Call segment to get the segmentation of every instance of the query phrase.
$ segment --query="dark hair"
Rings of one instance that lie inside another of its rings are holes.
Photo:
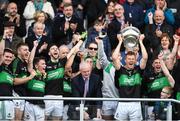
[[[40,60],[45,60],[45,57],[35,57],[33,62],[35,66],[37,64],[38,64]]]
[[[25,46],[29,47],[28,44],[24,43],[25,42],[21,42],[17,44],[16,49],[17,51],[21,46]]]
[[[94,41],[93,41],[89,43],[88,46],[88,47],[92,44],[96,44],[98,47],[98,44]]]
[[[49,44],[48,45],[47,51],[48,50],[49,51],[52,46],[57,46],[58,47],[55,43],[51,43]]]
[[[131,55],[129,56],[133,55],[136,56],[136,54],[132,51],[128,51],[126,54],[126,56]]]
[[[16,25],[14,22],[8,21],[4,23],[4,27],[13,27],[11,26],[15,27]]]
[[[170,44],[169,43],[169,48],[172,48],[172,41],[168,34],[166,33],[162,33],[161,37],[160,38],[161,41],[163,38],[167,38],[168,39]]]
[[[9,48],[5,48],[3,53],[7,53],[5,52],[9,53],[14,54],[13,50]]]

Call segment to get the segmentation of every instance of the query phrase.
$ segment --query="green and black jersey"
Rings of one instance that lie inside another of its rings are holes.
[[[27,62],[23,61],[19,58],[18,57],[13,60],[15,61],[13,61],[11,66],[13,74],[15,77],[16,78],[24,78],[30,75],[29,74],[27,67]],[[20,96],[26,96],[26,84],[20,84],[22,85],[18,85],[14,86],[14,91]]]
[[[8,67],[4,65],[0,65],[0,96],[12,96],[13,84],[13,77],[12,73]]]
[[[170,84],[167,77],[162,73],[156,73],[158,74],[153,73],[152,74],[147,77],[146,76],[146,81],[148,93],[148,97],[151,98],[160,98],[160,94],[162,90],[165,86],[170,86]]]
[[[36,97],[44,97],[45,91],[45,81],[46,77],[45,76],[40,74],[40,75],[37,74],[34,78],[29,81],[28,80],[27,87],[27,96]],[[27,100],[31,103],[34,104],[43,105],[44,103],[44,101],[42,100]]]
[[[115,85],[116,87],[119,91],[120,98],[140,98],[141,90],[142,76],[141,78],[142,72],[139,67],[135,67],[134,70],[127,70],[126,68],[122,67],[121,66],[120,70],[116,70],[115,73]]]
[[[72,95],[72,91],[71,82],[71,78],[68,78],[64,77],[63,80],[63,97],[71,97]],[[65,102],[64,100],[64,105],[71,103],[71,101],[70,100],[66,100]]]
[[[48,95],[62,95],[63,93],[63,81],[64,73],[65,65],[67,61],[67,58],[62,58],[64,59],[61,59],[57,62],[53,62],[51,61],[47,62],[46,73],[47,71],[47,77],[45,90],[45,94]]]

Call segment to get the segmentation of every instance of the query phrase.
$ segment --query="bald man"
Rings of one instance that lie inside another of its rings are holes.
[[[175,19],[173,14],[171,10],[168,8],[167,9],[167,4],[166,0],[154,0],[155,4],[153,7],[148,10],[147,10],[145,18],[145,20],[144,20],[147,25],[149,23],[148,14],[152,12],[154,14],[156,10],[162,10],[164,14],[165,18],[165,20],[168,24],[173,25],[175,23]]]
[[[102,92],[101,90],[102,84],[100,80],[99,76],[91,73],[92,68],[91,67],[89,64],[89,63],[82,61],[84,62],[81,62],[79,67],[80,73],[80,74],[73,78],[72,81],[72,96],[75,97],[99,97],[97,98],[102,97]],[[84,119],[89,120],[87,119],[100,118],[101,120],[101,110],[102,102],[100,101],[85,101],[85,106],[89,108],[88,109],[87,111],[84,111]],[[80,103],[80,101],[73,101],[73,103],[71,107],[70,108],[69,113],[70,119],[79,120],[79,112],[75,111],[75,109],[76,105],[78,107]],[[75,107],[72,107],[74,106],[75,104]]]
[[[151,55],[148,57],[154,56],[151,54],[155,54],[157,55],[161,49],[160,42],[160,38],[162,34],[162,33],[166,33],[171,37],[172,37],[174,33],[173,28],[173,27],[165,22],[165,18],[164,13],[162,10],[156,10],[154,14],[154,15],[153,17],[153,13],[149,13],[148,18],[150,22],[147,26],[146,24],[145,31],[145,35],[146,37],[144,43],[148,51],[148,55]]]
[[[19,14],[18,13],[17,4],[13,2],[9,3],[7,7],[7,11],[5,15],[4,16],[3,23],[8,22],[6,21],[14,22],[15,26],[16,24],[15,29],[15,34],[20,37],[24,37],[26,33],[25,25],[25,21],[23,17],[24,16],[22,16]]]

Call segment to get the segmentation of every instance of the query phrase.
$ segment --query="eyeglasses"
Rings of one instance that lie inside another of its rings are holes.
[[[97,51],[98,48],[89,47],[88,49]]]
[[[119,11],[124,9],[122,8],[116,8],[118,9],[114,9],[114,11]]]
[[[170,93],[162,90],[162,93],[169,94],[170,94]]]

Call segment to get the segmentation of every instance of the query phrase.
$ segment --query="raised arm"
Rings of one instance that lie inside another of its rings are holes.
[[[180,37],[176,35],[173,35],[174,43],[174,45],[171,53],[170,54],[169,61],[164,63],[166,64],[166,65],[169,70],[172,70],[173,68],[174,67],[176,54],[178,50],[178,45]]]
[[[103,69],[107,66],[109,62],[106,55],[104,51],[103,41],[101,39],[97,38],[95,38],[96,43],[97,41],[98,47],[98,56],[99,62],[101,66]]]
[[[36,49],[38,45],[38,41],[34,41],[34,46],[30,53],[28,61],[28,70],[29,72],[33,71],[33,62],[36,50]]]
[[[175,57],[176,54],[178,49],[178,45],[180,38],[180,36],[176,35],[173,35],[174,43],[174,45],[171,53],[172,57]]]
[[[79,50],[80,46],[84,43],[83,42],[81,39],[71,50],[72,50],[74,51],[70,51],[68,55],[66,55],[71,57],[67,57],[68,59],[66,64],[66,68],[68,68],[72,66],[74,59],[76,55]],[[71,55],[72,56],[70,56],[70,55]]]
[[[76,48],[80,48],[80,47],[83,43],[82,39],[81,41],[80,39],[79,41],[70,51],[67,56],[67,59],[69,59],[74,52]]]
[[[145,38],[144,34],[141,34],[139,38],[139,42],[141,50],[142,55],[142,59],[140,61],[140,67],[141,69],[145,69],[148,58],[148,55],[143,43],[144,38]]]
[[[36,74],[36,73],[33,69],[33,64],[34,56],[36,51],[37,45],[38,47],[38,42],[36,41],[34,41],[34,46],[30,54],[28,61],[28,70],[30,74],[29,76],[21,78],[14,78],[14,85],[18,85],[23,84],[34,78],[34,77]]]
[[[121,34],[118,34],[117,37],[119,41],[119,42],[115,50],[112,55],[113,64],[114,64],[116,70],[119,70],[121,68],[120,57],[121,59],[120,50],[122,42],[122,39]]]
[[[166,66],[163,60],[163,53],[160,53],[158,57],[160,61],[161,67],[164,74],[168,79],[169,83],[170,83],[171,87],[174,87],[175,82],[169,71]]]
[[[7,30],[5,28],[3,36],[0,42],[0,66],[2,64],[3,60],[3,55],[5,47],[5,41],[7,33]]]

